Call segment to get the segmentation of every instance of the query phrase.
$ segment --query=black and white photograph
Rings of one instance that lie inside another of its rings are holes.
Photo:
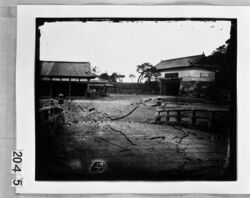
[[[35,180],[40,181],[199,181],[235,181],[237,176],[236,165],[236,139],[237,135],[236,124],[236,88],[237,52],[237,19],[224,18],[63,18],[36,18],[35,65],[35,164]]]

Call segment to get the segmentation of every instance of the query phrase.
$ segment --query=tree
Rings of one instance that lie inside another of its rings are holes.
[[[119,82],[123,82],[123,78],[125,78],[125,75],[119,74],[118,74],[117,78]]]
[[[223,44],[225,45],[222,45],[215,49],[211,54],[212,55],[207,56],[204,61],[207,63],[212,64],[220,65],[221,67],[225,65],[225,54],[227,50],[227,44]]]
[[[137,66],[137,67],[136,71],[140,74],[137,80],[137,83],[140,83],[143,78],[145,74],[145,71],[152,67],[153,66],[149,63],[144,63],[142,64]]]
[[[157,79],[160,75],[158,71],[157,73],[157,69],[154,67],[152,67],[146,71],[144,77],[145,75],[146,81],[147,82],[151,82],[152,78],[153,78]]]
[[[115,72],[111,74],[110,77],[110,81],[113,82],[117,82],[118,74]]]
[[[218,72],[216,72],[216,75],[215,80],[216,84],[215,84],[217,88],[224,88],[228,89],[229,87],[230,76],[229,73],[229,64],[226,56],[228,49],[228,41],[223,45],[222,45],[217,48],[208,56],[201,60],[201,63],[204,63],[209,65],[213,65],[218,67]]]
[[[152,77],[158,78],[159,74],[154,66],[149,63],[143,63],[142,65],[138,65],[136,71],[140,74],[138,78],[137,83],[141,83],[142,79],[145,78],[147,82],[151,82]]]
[[[131,78],[133,84],[133,81],[135,77],[135,75],[134,74],[130,74],[129,77],[130,78]]]
[[[126,75],[119,74],[115,72],[110,75],[107,73],[103,73],[99,75],[100,79],[109,81],[111,83],[116,83],[118,79],[121,83],[122,81],[122,80],[125,76]]]
[[[99,75],[99,78],[103,80],[109,81],[110,83],[110,75],[109,77],[108,73],[103,73]]]

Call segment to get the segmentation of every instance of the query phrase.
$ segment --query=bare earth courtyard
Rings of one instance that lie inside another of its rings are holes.
[[[154,122],[156,109],[155,104],[155,100],[156,96],[144,95],[111,95],[103,98],[93,99],[83,99],[65,100],[63,104],[59,106],[63,109],[64,120],[62,124],[58,125],[50,131],[45,131],[49,129],[41,125],[37,138],[40,138],[37,142],[37,161],[36,166],[40,170],[36,177],[40,180],[84,180],[179,180],[183,179],[202,180],[207,180],[220,179],[220,175],[224,179],[227,174],[227,170],[230,154],[229,156],[230,149],[227,136],[223,130],[210,131],[199,129],[191,128],[185,125],[178,125]],[[214,104],[207,102],[189,102],[187,103],[183,102],[177,105],[184,107],[187,106],[200,106],[210,108],[227,108],[226,104]],[[39,107],[49,106],[49,99],[39,99]],[[166,105],[170,107],[176,107],[176,102],[166,97]]]

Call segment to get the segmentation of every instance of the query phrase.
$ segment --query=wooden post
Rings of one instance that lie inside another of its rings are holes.
[[[162,104],[162,99],[159,97],[157,97],[156,101],[156,105],[160,107]]]
[[[169,115],[170,115],[169,112],[170,111],[167,111],[167,115],[166,120],[167,124],[170,120],[170,118]]]
[[[210,111],[209,113],[208,124],[208,128],[211,130],[213,126],[213,123],[215,111]]]
[[[89,77],[87,80],[87,85],[85,95],[87,98],[89,91]]]
[[[69,78],[69,93],[68,94],[70,98],[71,96],[71,78]]]
[[[196,123],[196,111],[194,110],[192,110],[192,119],[191,117],[192,121],[191,119],[191,124],[193,127]]]
[[[157,124],[161,122],[161,117],[160,110],[159,112],[156,108],[155,119],[155,123]]]
[[[179,110],[177,110],[177,122],[181,122],[181,111]]]
[[[163,95],[162,88],[162,80],[159,80],[159,84],[160,94]]]
[[[166,84],[162,79],[162,94],[165,95],[166,95]]]
[[[52,90],[52,77],[50,77],[50,97],[54,96],[53,95]]]

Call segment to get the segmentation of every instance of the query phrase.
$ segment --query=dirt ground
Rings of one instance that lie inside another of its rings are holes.
[[[209,132],[197,129],[174,125],[160,124],[153,124],[156,108],[155,96],[121,95],[113,95],[106,97],[92,100],[82,99],[66,100],[61,106],[64,110],[65,123],[56,127],[55,132],[45,139],[47,146],[47,153],[41,148],[38,149],[37,168],[37,179],[42,180],[157,180],[218,180],[227,179],[227,169],[230,157],[230,150],[228,137],[218,129],[216,132]],[[217,104],[205,102],[192,102],[178,104],[182,106],[200,106],[210,108],[225,108],[226,105]],[[40,106],[48,106],[49,100],[44,99],[40,101]],[[168,107],[176,107],[176,102],[168,102]],[[44,144],[38,139],[40,145]],[[129,112],[133,112],[127,116],[126,116]]]

